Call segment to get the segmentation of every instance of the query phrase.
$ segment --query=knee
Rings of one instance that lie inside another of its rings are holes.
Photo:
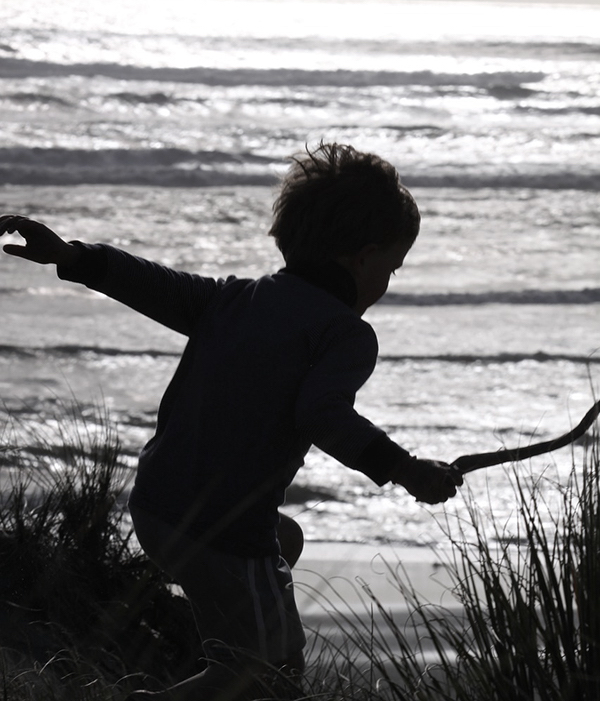
[[[306,664],[304,654],[302,650],[301,650],[296,653],[288,658],[284,663],[284,667],[288,672],[292,676],[296,676],[300,675],[305,672]]]
[[[291,681],[298,681],[302,676],[305,671],[306,667],[305,657],[303,651],[299,650],[298,652],[294,653],[287,658],[276,665],[280,673],[282,674]]]

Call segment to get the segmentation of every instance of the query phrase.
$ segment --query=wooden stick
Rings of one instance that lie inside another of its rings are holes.
[[[520,461],[531,457],[550,452],[568,445],[584,435],[596,419],[600,413],[600,401],[595,403],[576,427],[567,433],[555,439],[514,449],[504,449],[493,452],[465,455],[458,458],[452,463],[451,467],[458,470],[463,474],[482,468],[509,462]]]

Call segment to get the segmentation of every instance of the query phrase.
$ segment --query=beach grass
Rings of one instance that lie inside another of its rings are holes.
[[[359,604],[349,609],[331,584],[314,596],[328,597],[322,608],[344,632],[342,645],[321,639],[320,665],[315,677],[319,685],[328,676],[330,685],[338,689],[338,698],[437,701],[538,701],[594,701],[600,698],[600,480],[599,440],[597,432],[589,438],[582,463],[574,462],[568,481],[563,485],[548,472],[538,475],[524,465],[514,465],[505,472],[515,491],[515,514],[510,523],[497,523],[492,512],[471,499],[465,487],[466,518],[446,519],[443,526],[453,545],[445,566],[451,582],[443,605],[425,600],[400,562],[386,562],[387,573],[409,615],[402,617],[396,609],[384,606],[366,583],[359,587]]]
[[[58,417],[25,429],[8,414],[3,430],[0,457],[5,477],[0,507],[0,645],[3,651],[2,668],[5,699],[74,699],[65,682],[83,687],[78,698],[115,698],[113,685],[136,686],[154,676],[166,683],[197,670],[195,660],[199,656],[197,635],[185,600],[174,592],[172,584],[134,545],[125,507],[125,495],[132,470],[121,462],[118,437],[105,411],[82,422],[84,412],[77,405],[62,407]],[[53,679],[61,680],[54,690]]]
[[[600,445],[597,432],[588,438],[583,458],[575,459],[568,480],[560,481],[520,464],[505,471],[514,487],[515,517],[510,523],[497,523],[492,512],[470,498],[468,488],[463,489],[466,517],[446,520],[443,525],[453,546],[446,565],[451,581],[444,604],[426,602],[400,561],[385,563],[407,616],[385,606],[366,584],[359,584],[351,606],[337,595],[335,583],[325,581],[314,595],[340,634],[330,637],[318,630],[309,631],[308,668],[301,684],[287,688],[289,698],[445,701],[522,701],[596,701],[600,696]],[[0,696],[4,701],[121,699],[134,687],[160,688],[197,671],[201,652],[187,603],[136,547],[123,503],[132,469],[122,462],[117,433],[104,411],[82,422],[83,411],[75,404],[28,436],[9,414],[0,435],[0,463],[6,476],[0,509]]]

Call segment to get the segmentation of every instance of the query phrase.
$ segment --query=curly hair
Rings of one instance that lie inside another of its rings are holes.
[[[386,247],[402,239],[411,246],[419,233],[420,215],[415,201],[410,193],[401,183],[397,172],[391,164],[375,155],[358,151],[347,145],[321,143],[313,152],[306,149],[306,155],[292,158],[293,163],[282,183],[280,192],[273,206],[274,218],[269,234],[273,236],[288,266],[325,263],[339,256],[356,253],[371,242]]]

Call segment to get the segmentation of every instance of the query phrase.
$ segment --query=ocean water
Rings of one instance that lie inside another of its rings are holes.
[[[275,188],[290,155],[323,139],[349,143],[390,159],[420,203],[423,233],[384,299],[366,314],[380,338],[380,361],[372,378],[358,396],[357,407],[408,449],[422,456],[451,461],[461,454],[544,440],[568,430],[589,407],[599,389],[600,338],[600,3],[468,2],[218,0],[209,2],[106,0],[98,7],[74,0],[2,0],[0,18],[0,207],[41,219],[67,238],[107,242],[172,266],[209,275],[257,276],[283,265],[267,232]],[[57,280],[52,270],[0,256],[0,398],[6,410],[21,421],[15,432],[23,445],[69,421],[65,408],[74,396],[89,424],[94,424],[94,407],[103,402],[116,422],[129,462],[151,434],[157,406],[186,340],[93,292]],[[443,508],[418,505],[398,487],[379,488],[316,450],[312,451],[284,510],[298,517],[309,539],[443,544]],[[464,498],[485,504],[502,520],[510,523],[515,507],[514,491],[503,467],[470,474]],[[562,480],[584,449],[580,446],[536,459],[522,470]],[[457,498],[445,511],[463,515],[465,502]]]

